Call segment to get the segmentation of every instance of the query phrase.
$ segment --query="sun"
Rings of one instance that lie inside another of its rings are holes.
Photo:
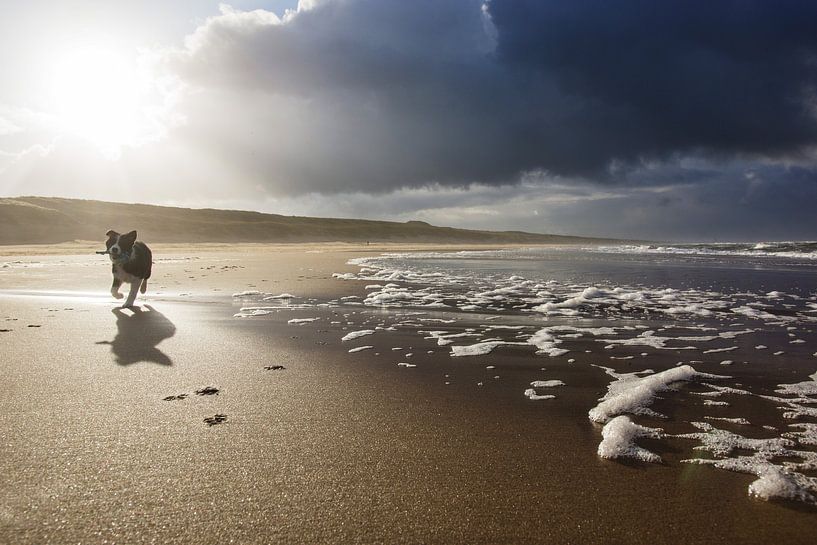
[[[58,123],[63,131],[87,139],[109,154],[118,155],[122,146],[134,143],[139,134],[142,83],[134,64],[113,50],[101,48],[83,48],[70,51],[61,57],[55,66],[52,88]]]

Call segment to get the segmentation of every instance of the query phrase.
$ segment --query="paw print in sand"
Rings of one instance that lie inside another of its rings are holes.
[[[211,427],[215,425],[223,423],[227,421],[227,415],[218,413],[211,417],[207,417],[203,419],[206,424]]]
[[[214,387],[209,386],[195,391],[195,394],[200,396],[209,395],[216,395],[218,394],[220,390],[219,389]]]

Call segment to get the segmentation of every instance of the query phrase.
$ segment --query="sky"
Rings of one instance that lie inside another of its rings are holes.
[[[229,5],[205,0],[158,1],[0,0],[0,196],[43,195],[199,207],[247,209],[280,214],[423,221],[459,227],[653,239],[714,241],[817,239],[817,62],[817,3],[812,1],[586,0],[233,0]]]

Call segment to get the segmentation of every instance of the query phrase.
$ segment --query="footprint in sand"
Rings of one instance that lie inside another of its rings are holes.
[[[42,326],[38,324],[30,324],[26,326],[30,328],[38,328]]]
[[[212,426],[223,423],[227,421],[227,415],[223,414],[216,414],[213,416],[204,418],[203,420],[208,426]]]
[[[195,394],[201,396],[217,395],[220,391],[219,389],[211,386],[209,386],[195,391]],[[180,394],[172,395],[162,398],[163,401],[171,401],[182,400],[186,399],[190,395],[187,393],[182,393]]]
[[[219,389],[214,387],[209,386],[195,391],[195,394],[200,396],[211,395],[216,395],[218,394],[220,390]]]

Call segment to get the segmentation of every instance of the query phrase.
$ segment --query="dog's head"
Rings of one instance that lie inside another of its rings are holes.
[[[137,231],[132,231],[125,234],[120,234],[113,230],[109,230],[106,234],[108,238],[106,242],[107,251],[110,255],[111,259],[116,259],[122,256],[130,253],[137,238]]]

